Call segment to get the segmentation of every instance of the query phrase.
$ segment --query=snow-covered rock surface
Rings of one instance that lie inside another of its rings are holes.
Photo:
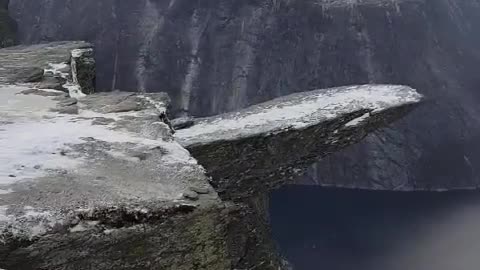
[[[135,111],[108,113],[99,113],[97,108],[108,107],[109,101],[91,96],[83,103],[80,99],[77,104],[79,108],[78,114],[62,114],[55,111],[57,103],[70,98],[47,97],[34,94],[21,94],[29,88],[27,86],[0,86],[0,146],[0,205],[6,210],[0,213],[0,231],[8,228],[29,237],[35,236],[41,232],[46,232],[48,228],[39,229],[38,224],[17,223],[16,219],[23,216],[27,208],[30,212],[47,213],[50,220],[46,225],[53,226],[66,222],[64,213],[72,214],[79,209],[96,209],[142,202],[156,201],[160,204],[182,198],[182,193],[187,192],[192,185],[208,185],[202,169],[184,148],[171,138],[169,127],[163,123],[156,125],[159,121],[156,108],[146,102]],[[144,136],[143,131],[150,129],[153,125],[158,135],[154,138]],[[117,94],[123,99],[133,98],[139,102],[143,99],[132,94]],[[110,101],[114,101],[114,94],[110,94]],[[160,95],[161,100],[165,97]]]
[[[362,120],[368,121],[368,117],[391,108],[417,103],[422,100],[422,96],[412,88],[406,86],[392,85],[361,85],[318,90],[314,91],[299,93],[283,97],[237,112],[230,113],[201,120],[190,128],[181,130],[176,133],[176,138],[185,145],[210,143],[216,141],[238,140],[239,138],[277,133],[293,129],[304,129],[321,122],[325,122],[359,110],[369,110],[368,114],[363,115],[361,119],[353,120],[345,125],[352,126],[360,124]]]
[[[410,87],[398,85],[362,85],[358,86],[349,86],[299,93],[283,97],[236,112],[198,120],[196,124],[191,127],[179,130],[175,136],[206,169],[213,178],[214,185],[223,197],[236,199],[247,197],[260,191],[265,191],[292,181],[295,177],[304,173],[306,168],[319,159],[348,146],[358,142],[371,132],[386,125],[403,116],[423,100],[423,97]]]
[[[95,94],[87,96],[82,93],[81,78],[87,86],[88,75],[78,79],[77,61],[83,61],[86,66],[92,62],[84,56],[93,52],[84,42],[62,42],[39,45],[14,47],[0,50],[0,266],[9,269],[37,269],[40,265],[22,259],[30,254],[29,248],[37,252],[30,260],[49,260],[49,255],[68,260],[79,255],[80,250],[56,248],[54,253],[63,252],[70,253],[57,256],[43,250],[72,239],[88,239],[91,232],[108,231],[109,235],[115,235],[115,229],[122,227],[131,227],[129,233],[100,239],[95,243],[81,249],[95,249],[101,245],[112,245],[112,249],[119,248],[113,242],[130,234],[141,235],[141,230],[135,228],[136,224],[149,223],[151,219],[183,218],[190,219],[188,215],[193,209],[210,207],[219,203],[217,195],[211,187],[203,169],[184,147],[173,140],[172,131],[163,118],[170,101],[167,95],[162,93],[151,94],[121,93]],[[104,250],[88,252],[100,258],[93,259],[90,254],[88,262],[114,260],[105,254]],[[28,248],[18,248],[17,243],[28,241]],[[203,194],[195,194],[195,203],[190,199],[195,189]],[[182,233],[171,227],[160,231],[172,230],[178,236]],[[57,269],[53,262],[47,269]],[[199,239],[200,244],[207,239]],[[139,264],[149,263],[142,260]]]
[[[91,48],[91,44],[84,42],[56,42],[25,46],[23,45],[5,48],[0,50],[0,82],[5,83],[18,83],[28,79],[29,72],[34,68],[39,68],[56,73],[66,73],[66,64],[69,63],[72,55],[72,51],[76,49]]]

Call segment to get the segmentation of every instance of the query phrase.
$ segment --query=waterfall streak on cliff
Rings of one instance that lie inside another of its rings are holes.
[[[263,21],[265,12],[261,7],[253,11],[248,21],[243,20],[241,28],[241,34],[245,38],[240,39],[237,44],[235,50],[237,57],[235,62],[236,64],[232,72],[232,95],[229,101],[228,110],[234,110],[247,106],[247,93],[249,77],[254,65],[254,62],[256,58],[256,50],[255,48],[261,29],[260,25],[263,25],[262,21]],[[245,36],[251,36],[248,38]]]
[[[198,77],[200,70],[200,65],[201,63],[198,54],[201,39],[208,25],[210,18],[210,12],[207,18],[202,24],[201,21],[201,17],[197,9],[192,16],[191,28],[188,35],[191,45],[191,57],[186,76],[182,86],[181,95],[182,108],[184,112],[189,111],[190,102],[193,85]]]
[[[138,56],[136,64],[135,75],[136,75],[138,91],[142,92],[146,92],[147,70],[146,64],[147,66],[148,59],[154,38],[163,27],[165,22],[165,18],[159,16],[158,12],[155,6],[151,1],[152,0],[147,0],[143,11],[141,15],[142,19],[140,23],[141,37],[144,39],[140,47]]]

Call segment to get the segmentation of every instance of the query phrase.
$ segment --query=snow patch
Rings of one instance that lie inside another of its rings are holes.
[[[0,206],[0,222],[6,222],[11,224],[10,229],[13,234],[22,234],[28,236],[30,240],[37,236],[44,234],[49,230],[62,221],[55,218],[53,216],[50,212],[46,211],[37,211],[32,207],[28,206],[24,207],[24,214],[19,216],[7,215],[8,206]],[[22,224],[33,224],[27,228],[29,229],[20,229]]]
[[[185,149],[175,142],[169,142],[161,140],[152,140],[143,138],[137,134],[124,131],[113,130],[111,126],[91,125],[94,117],[102,115],[82,110],[79,116],[69,115],[61,115],[48,111],[57,104],[48,97],[29,95],[16,95],[27,88],[23,87],[8,87],[0,87],[0,119],[10,122],[0,126],[0,143],[1,147],[0,156],[0,187],[3,193],[8,192],[8,186],[20,180],[31,179],[64,170],[74,169],[83,163],[83,159],[70,157],[68,153],[71,149],[71,145],[80,144],[85,142],[83,138],[91,138],[112,143],[133,143],[150,147],[161,147],[169,152],[163,158],[170,163],[187,163],[192,164],[197,163]],[[109,114],[108,117],[121,118],[121,114]]]
[[[149,103],[156,108],[159,114],[165,114],[166,112],[166,104],[160,101],[156,101],[151,98],[151,97],[141,95],[143,96],[139,96],[144,99]]]
[[[78,99],[82,98],[86,96],[87,95],[82,92],[80,85],[67,82],[67,83],[63,85],[64,88],[68,90],[69,94],[70,97]]]
[[[68,81],[62,86],[68,90],[70,97],[75,98],[81,98],[86,96],[82,91],[80,85],[78,84],[78,80],[76,70],[76,63],[75,58],[72,57],[70,66],[66,63],[49,63],[48,68],[44,69],[44,74],[51,73],[56,77],[60,77]],[[71,78],[69,78],[69,74],[70,70],[72,74]]]
[[[137,157],[129,156],[126,154],[121,152],[115,151],[108,151],[106,152],[114,158],[131,162],[140,162],[140,159]]]
[[[4,222],[9,221],[11,220],[11,216],[8,216],[7,214],[8,206],[0,206],[0,222]]]
[[[187,151],[177,143],[145,139],[126,132],[115,131],[100,125],[92,125],[90,120],[80,120],[67,116],[59,116],[54,119],[39,121],[21,121],[11,124],[0,130],[0,143],[2,147],[0,154],[0,185],[10,184],[18,180],[34,178],[53,171],[73,169],[82,163],[82,159],[75,159],[63,154],[62,151],[69,153],[70,145],[78,144],[86,142],[81,138],[93,138],[112,143],[134,143],[142,145],[159,146],[168,151],[165,160],[171,163],[186,162],[190,163],[194,162]]]
[[[44,74],[51,73],[55,76],[60,77],[66,79],[68,79],[68,74],[69,68],[68,64],[64,63],[49,63],[47,68],[45,69],[44,70]]]
[[[76,49],[72,50],[71,55],[74,58],[78,58],[82,56],[85,52],[90,52],[94,50],[90,48],[88,49]]]
[[[72,233],[79,232],[83,232],[88,230],[96,226],[101,222],[98,221],[88,221],[77,225],[69,229],[70,232]]]
[[[74,50],[72,53],[71,62],[70,67],[71,65],[72,80],[71,82],[67,82],[64,86],[69,92],[70,97],[79,99],[86,96],[82,91],[79,82],[78,83],[77,70],[76,57],[72,56],[75,54],[75,55],[80,54],[80,57],[81,56],[83,52],[79,52]]]
[[[5,189],[7,190],[3,189],[0,189],[0,195],[3,195],[8,194],[13,192],[13,190],[11,189]]]
[[[46,92],[55,93],[61,94],[65,92],[62,91],[53,89],[39,88],[38,90]]]
[[[189,164],[195,165],[198,164],[196,159],[195,159],[191,156],[189,151],[176,142],[171,142],[173,143],[165,143],[162,147],[169,153],[167,154],[168,155],[162,156],[162,162],[168,165],[169,164],[173,165],[178,163]]]
[[[347,127],[351,127],[356,126],[360,124],[369,118],[372,115],[369,113],[365,113],[365,114],[357,118],[356,118],[349,122],[344,125]]]
[[[74,49],[71,53],[71,57],[70,66],[66,63],[49,63],[47,68],[44,70],[44,74],[51,73],[56,77],[60,77],[68,81],[62,86],[68,90],[70,97],[79,99],[86,96],[82,91],[81,87],[79,84],[77,74],[77,65],[76,60],[80,57],[86,52],[92,51],[94,49]],[[71,71],[71,78],[69,77],[70,73]]]
[[[201,141],[203,135],[205,140],[217,140],[219,135],[226,139],[260,133],[269,133],[289,128],[299,129],[307,127],[312,124],[332,119],[344,114],[364,109],[379,112],[392,107],[418,102],[423,98],[411,87],[395,85],[362,85],[327,89],[304,93],[296,94],[281,98],[277,102],[273,101],[252,107],[241,112],[227,114],[205,120],[189,128],[177,131],[176,137],[182,141]],[[357,119],[361,121],[365,119]]]
[[[0,119],[3,121],[8,120],[11,118],[28,118],[34,120],[42,119],[43,117],[47,117],[54,114],[49,112],[50,109],[55,107],[56,103],[49,98],[36,95],[22,95],[21,92],[31,88],[20,86],[0,86]]]

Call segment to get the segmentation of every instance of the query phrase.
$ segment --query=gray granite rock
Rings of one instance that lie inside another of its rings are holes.
[[[200,198],[199,197],[198,193],[197,193],[193,191],[189,190],[190,191],[187,191],[183,193],[183,197],[189,200],[196,201]]]
[[[69,106],[61,105],[57,106],[56,108],[52,109],[52,111],[57,112],[61,114],[77,114],[79,113],[79,109],[77,105],[75,104],[71,105],[67,105]]]
[[[108,113],[125,112],[133,111],[137,111],[141,109],[140,105],[134,100],[130,99],[129,99],[122,101],[119,103],[111,106],[106,109],[107,114]]]
[[[42,96],[43,96],[62,97],[65,93],[57,91],[48,91],[36,89],[29,89],[22,91],[18,94],[28,95],[32,94]]]
[[[57,76],[57,77],[50,73],[42,78],[42,80],[37,83],[36,87],[40,89],[51,89],[63,91],[69,91],[62,86],[68,81],[65,79]]]
[[[68,106],[75,105],[79,102],[78,101],[76,98],[67,98],[69,99],[65,99],[59,102],[59,106]]]
[[[90,48],[85,49],[78,49],[72,53],[72,59],[75,63],[76,75],[77,81],[80,86],[82,90],[85,94],[91,94],[95,92],[96,86],[96,71],[95,54],[95,50]]]
[[[33,67],[30,69],[25,71],[25,74],[20,75],[24,77],[24,78],[18,81],[22,81],[26,83],[37,82],[42,81],[44,74],[44,69],[37,67]]]
[[[195,123],[195,121],[193,117],[182,117],[174,119],[171,122],[173,128],[176,130],[184,129],[193,126]]]
[[[304,173],[316,161],[360,141],[368,134],[406,115],[422,101],[422,96],[410,87],[386,85],[363,85],[319,90],[295,94],[283,97],[239,111],[203,119],[198,119],[194,126],[177,131],[175,136],[180,143],[187,148],[212,177],[212,184],[224,199],[240,200],[264,193],[271,189],[288,183],[292,184],[296,178]]]
[[[211,192],[209,191],[211,191],[209,186],[193,186],[189,188],[191,189],[190,190],[199,194],[207,194]]]

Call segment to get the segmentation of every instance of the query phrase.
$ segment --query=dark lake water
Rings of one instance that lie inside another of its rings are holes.
[[[403,193],[399,192],[368,191],[332,189],[310,186],[289,186],[271,193],[270,211],[273,235],[282,253],[293,265],[295,270],[480,270],[480,192],[459,191],[442,193],[418,192]]]

